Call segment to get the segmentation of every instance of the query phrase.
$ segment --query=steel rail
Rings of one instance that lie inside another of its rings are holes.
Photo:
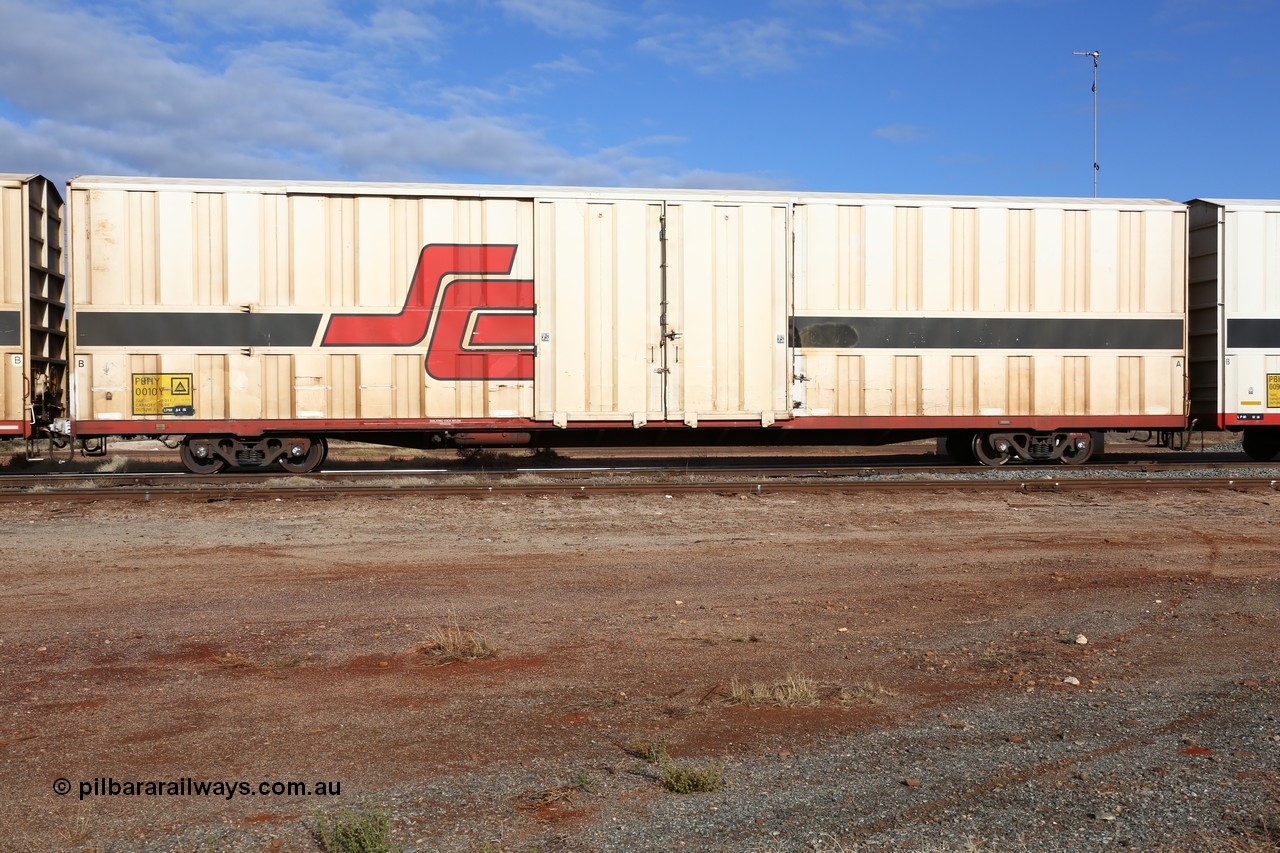
[[[637,494],[674,494],[766,495],[833,492],[848,493],[897,491],[954,492],[1009,491],[1027,494],[1122,490],[1191,490],[1280,491],[1280,477],[1202,477],[1155,478],[1139,477],[1111,478],[1087,477],[1063,479],[995,478],[941,480],[929,479],[831,479],[816,481],[729,480],[722,482],[536,483],[420,484],[363,486],[351,484],[251,488],[211,487],[204,482],[173,485],[141,484],[32,492],[1,492],[0,501],[13,502],[73,501],[86,502],[109,499],[149,502],[166,498],[210,501],[291,499],[333,500],[337,498],[418,496],[441,497],[465,497],[567,495],[573,497]]]
[[[514,466],[341,469],[302,474],[273,471],[232,470],[206,476],[179,470],[147,472],[65,472],[0,475],[0,491],[16,488],[57,488],[80,481],[95,481],[101,483],[158,485],[167,481],[225,486],[301,479],[314,482],[339,483],[377,477],[503,477],[536,476],[565,479],[598,477],[673,476],[732,476],[745,479],[785,477],[836,477],[996,475],[1000,472],[1023,471],[1028,478],[1053,477],[1055,472],[1090,478],[1104,472],[1143,474],[1199,469],[1273,469],[1280,477],[1280,465],[1237,459],[1224,460],[1199,458],[1164,461],[1130,460],[1097,463],[1079,467],[1054,465],[965,466],[926,460],[916,464],[872,465],[828,459],[802,465],[788,463],[773,465],[759,462],[697,465],[668,463],[645,465]]]

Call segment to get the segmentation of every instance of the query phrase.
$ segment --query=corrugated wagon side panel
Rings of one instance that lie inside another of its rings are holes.
[[[862,263],[864,275],[861,281],[862,290],[857,301],[858,305],[867,311],[890,311],[895,309],[894,264],[901,254],[896,243],[894,207],[888,205],[870,205],[863,208],[861,219],[863,224],[862,247]],[[818,252],[828,251],[825,246],[816,246]]]
[[[973,356],[950,356],[951,372],[949,389],[950,395],[950,410],[946,413],[955,416],[973,416],[978,414],[977,395],[977,358]]]
[[[330,284],[329,218],[327,214],[328,200],[322,196],[301,196],[288,198],[288,239],[287,248],[288,290],[289,298],[282,305],[299,305],[328,306],[332,295]]]
[[[392,379],[393,386],[391,396],[393,409],[391,417],[399,419],[421,418],[425,416],[422,391],[423,387],[420,378],[423,374],[423,361],[420,355],[393,355],[394,361]]]
[[[954,291],[958,277],[953,275],[952,222],[954,211],[938,207],[931,207],[920,210],[922,233],[921,245],[922,263],[922,309],[926,311],[949,311],[956,301],[963,303],[963,295],[957,300],[957,295]]]
[[[199,194],[176,194],[163,193],[155,195],[157,225],[160,231],[155,241],[143,246],[140,254],[145,257],[149,249],[158,255],[159,304],[166,307],[186,307],[200,305],[196,297],[196,261],[198,257],[222,252],[223,246],[221,242],[215,247],[209,245],[209,239],[222,237],[206,229],[196,230],[195,215]],[[140,223],[131,233],[144,239],[150,225]],[[206,277],[200,289],[210,293],[214,288],[214,283]],[[145,298],[140,301],[146,304],[153,300]],[[203,271],[207,277],[211,270],[207,268]],[[208,214],[206,201],[206,221]]]
[[[979,414],[987,416],[1003,416],[1009,414],[1009,381],[1006,372],[1008,358],[1002,353],[979,354],[977,361],[979,377],[978,388]]]
[[[303,380],[297,374],[294,355],[283,354],[279,355],[266,355],[256,361],[260,363],[260,372],[253,369],[259,365],[242,356],[231,356],[228,371],[235,385],[243,392],[236,396],[253,411],[255,403],[260,405],[258,416],[268,419],[293,419],[298,417],[296,402],[298,397],[297,390]],[[314,378],[308,377],[307,387],[318,384]],[[254,388],[261,388],[260,393],[253,393]],[[233,413],[228,413],[232,418],[237,416]]]
[[[395,286],[396,281],[407,280],[407,276],[398,277],[394,274],[395,266],[393,246],[396,230],[396,199],[372,197],[357,199],[353,238],[359,251],[354,256],[355,278],[359,285],[355,303],[364,306],[384,306],[389,309],[395,306],[395,297],[399,291]]]
[[[24,255],[26,204],[25,194],[20,184],[0,184],[0,310],[18,311],[22,304],[25,280],[24,269]]]
[[[23,409],[24,383],[22,364],[13,362],[15,353],[9,346],[0,347],[0,351],[5,361],[0,367],[0,421],[18,422],[26,419]],[[20,433],[19,429],[6,429],[0,432],[0,437],[11,437]]]
[[[207,413],[210,418],[221,419],[228,417],[228,389],[227,380],[228,372],[226,355],[197,355],[196,362],[195,375],[200,377],[194,388],[196,410]]]
[[[983,208],[978,211],[976,241],[978,296],[976,312],[1005,312],[1011,310],[1009,271],[1009,210],[996,208]]]
[[[15,181],[0,185],[0,357],[3,361],[0,365],[0,421],[9,421],[8,428],[0,432],[0,437],[18,435],[17,422],[23,420],[23,406],[22,331],[25,324],[24,291],[26,282],[24,256],[26,209],[26,195],[21,184]]]
[[[532,416],[532,282],[534,269],[532,202],[518,199],[319,194],[250,186],[110,186],[72,183],[77,345],[87,365],[78,372],[77,418],[83,421],[171,421],[162,431],[181,432],[185,425],[230,419],[269,428],[272,421],[338,420],[358,430],[364,422],[403,418],[511,418]],[[141,383],[158,383],[189,394],[164,411],[130,403]]]
[[[930,243],[937,241],[940,246],[944,240],[951,249],[951,257],[949,265],[952,276],[950,291],[951,303],[937,306],[938,312],[977,310],[978,302],[980,274],[978,264],[978,221],[977,210],[970,208],[960,208],[949,211],[951,219],[949,232],[944,233],[940,228],[937,236],[930,234]]]
[[[805,413],[816,416],[957,417],[1118,418],[1160,416],[1176,418],[1186,412],[1181,374],[1185,356],[1185,208],[1174,204],[1082,203],[1079,209],[1026,200],[956,200],[948,205],[935,200],[922,208],[868,199],[861,203],[862,214],[836,212],[847,205],[805,201],[796,208],[796,345],[806,373]],[[837,250],[808,231],[815,225],[822,234],[840,221],[865,222],[865,297],[856,309],[842,302],[829,285],[807,279],[837,268]],[[866,384],[860,407],[843,391],[843,360],[864,358]],[[899,362],[884,363],[880,354],[899,359],[921,355],[919,380]],[[1123,363],[1126,373],[1121,385],[1114,371]],[[908,283],[920,282],[918,302]]]
[[[264,243],[268,242],[272,224],[264,208],[270,198],[248,193],[227,193],[224,198],[226,236],[225,241],[226,303],[233,306],[268,305],[278,304],[275,294],[276,288],[271,288],[270,295],[265,284],[269,252]]]
[[[952,358],[946,353],[931,352],[920,356],[921,370],[921,384],[919,413],[924,416],[945,416],[951,414]]]
[[[330,359],[327,354],[315,351],[293,354],[291,361],[295,372],[291,378],[295,413],[296,417],[302,419],[327,417],[329,413],[328,403],[332,380],[329,374]],[[263,389],[267,394],[245,395],[257,398],[261,403],[264,396],[271,402],[283,393],[287,397],[288,388],[268,388]],[[241,414],[241,418],[253,416]]]
[[[1027,359],[1031,372],[1028,378],[1030,390],[1030,412],[1040,416],[1057,416],[1065,414],[1063,404],[1067,382],[1064,372],[1064,356],[1054,353],[1041,353]]]
[[[1086,414],[1122,412],[1119,382],[1120,357],[1110,353],[1097,353],[1088,357],[1088,380],[1090,409]]]
[[[1036,311],[1053,312],[1067,310],[1067,279],[1068,275],[1065,212],[1057,209],[1038,209],[1033,212],[1034,243],[1032,267],[1032,287],[1031,304]]]
[[[1064,356],[1062,378],[1062,403],[1061,410],[1063,415],[1086,415],[1090,413],[1089,390],[1089,356]]]
[[[330,381],[329,398],[326,410],[331,418],[347,420],[353,420],[362,417],[359,391],[361,371],[360,360],[354,355],[345,355],[333,354],[328,357]]]
[[[1089,236],[1088,241],[1088,287],[1085,307],[1089,312],[1112,313],[1119,311],[1118,271],[1121,246],[1119,236],[1120,212],[1111,210],[1095,210],[1088,213]]]

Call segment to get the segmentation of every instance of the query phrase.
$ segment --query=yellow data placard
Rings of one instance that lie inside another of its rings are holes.
[[[190,417],[194,415],[193,376],[189,373],[132,374],[132,414],[136,416],[167,416]]]
[[[1267,373],[1267,408],[1280,408],[1280,373]]]

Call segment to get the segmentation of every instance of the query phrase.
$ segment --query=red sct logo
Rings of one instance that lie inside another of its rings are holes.
[[[322,346],[378,346],[411,347],[427,341],[426,373],[437,380],[530,380],[534,378],[534,283],[530,280],[471,278],[467,276],[510,274],[517,246],[498,244],[430,244],[422,248],[403,308],[395,315],[345,314],[332,316],[323,336]]]

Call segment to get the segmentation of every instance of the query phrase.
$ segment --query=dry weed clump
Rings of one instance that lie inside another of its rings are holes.
[[[247,656],[236,652],[228,651],[221,655],[215,656],[213,660],[214,666],[220,669],[230,670],[241,669],[256,669],[260,666],[258,662]]]
[[[666,738],[663,737],[653,741],[634,739],[630,744],[623,748],[626,753],[653,765],[659,765],[670,760],[666,747]]]
[[[667,751],[665,737],[654,741],[634,740],[624,748],[625,752],[656,767],[664,787],[675,793],[699,793],[719,791],[728,786],[730,782],[724,761],[710,761],[700,764],[672,759]]]
[[[700,765],[689,762],[680,762],[669,760],[659,766],[664,786],[673,793],[700,793],[720,791],[729,785],[724,761],[710,761]]]
[[[538,810],[552,806],[558,803],[571,801],[576,793],[590,794],[594,792],[596,785],[596,780],[585,770],[575,774],[568,783],[535,791],[528,791],[521,794],[517,808],[528,810]]]
[[[413,650],[435,665],[495,658],[499,650],[490,643],[485,636],[474,630],[460,627],[456,622],[444,628],[438,628],[428,640]]]
[[[358,810],[346,807],[334,811],[317,813],[312,833],[314,841],[327,853],[396,853],[400,848],[393,846],[390,837],[390,813],[384,808],[367,808]]]
[[[870,682],[850,686],[831,682],[820,682],[804,674],[792,673],[780,682],[769,684],[757,682],[745,684],[735,679],[731,681],[729,694],[726,700],[729,704],[753,706],[760,705],[773,705],[790,708],[814,707],[825,701],[833,702],[846,706],[858,703],[879,704],[884,698],[896,696],[894,692]]]
[[[849,687],[839,687],[837,697],[840,704],[847,705],[858,703],[879,704],[886,698],[892,698],[897,696],[896,692],[871,682],[865,682]]]
[[[773,684],[754,683],[745,685],[733,679],[730,686],[729,703],[734,704],[756,705],[765,704],[772,704],[784,707],[809,707],[819,704],[820,700],[817,681],[805,675],[793,672],[780,682]]]
[[[121,473],[127,470],[130,461],[127,457],[118,455],[108,457],[94,467],[92,473],[98,474]]]

